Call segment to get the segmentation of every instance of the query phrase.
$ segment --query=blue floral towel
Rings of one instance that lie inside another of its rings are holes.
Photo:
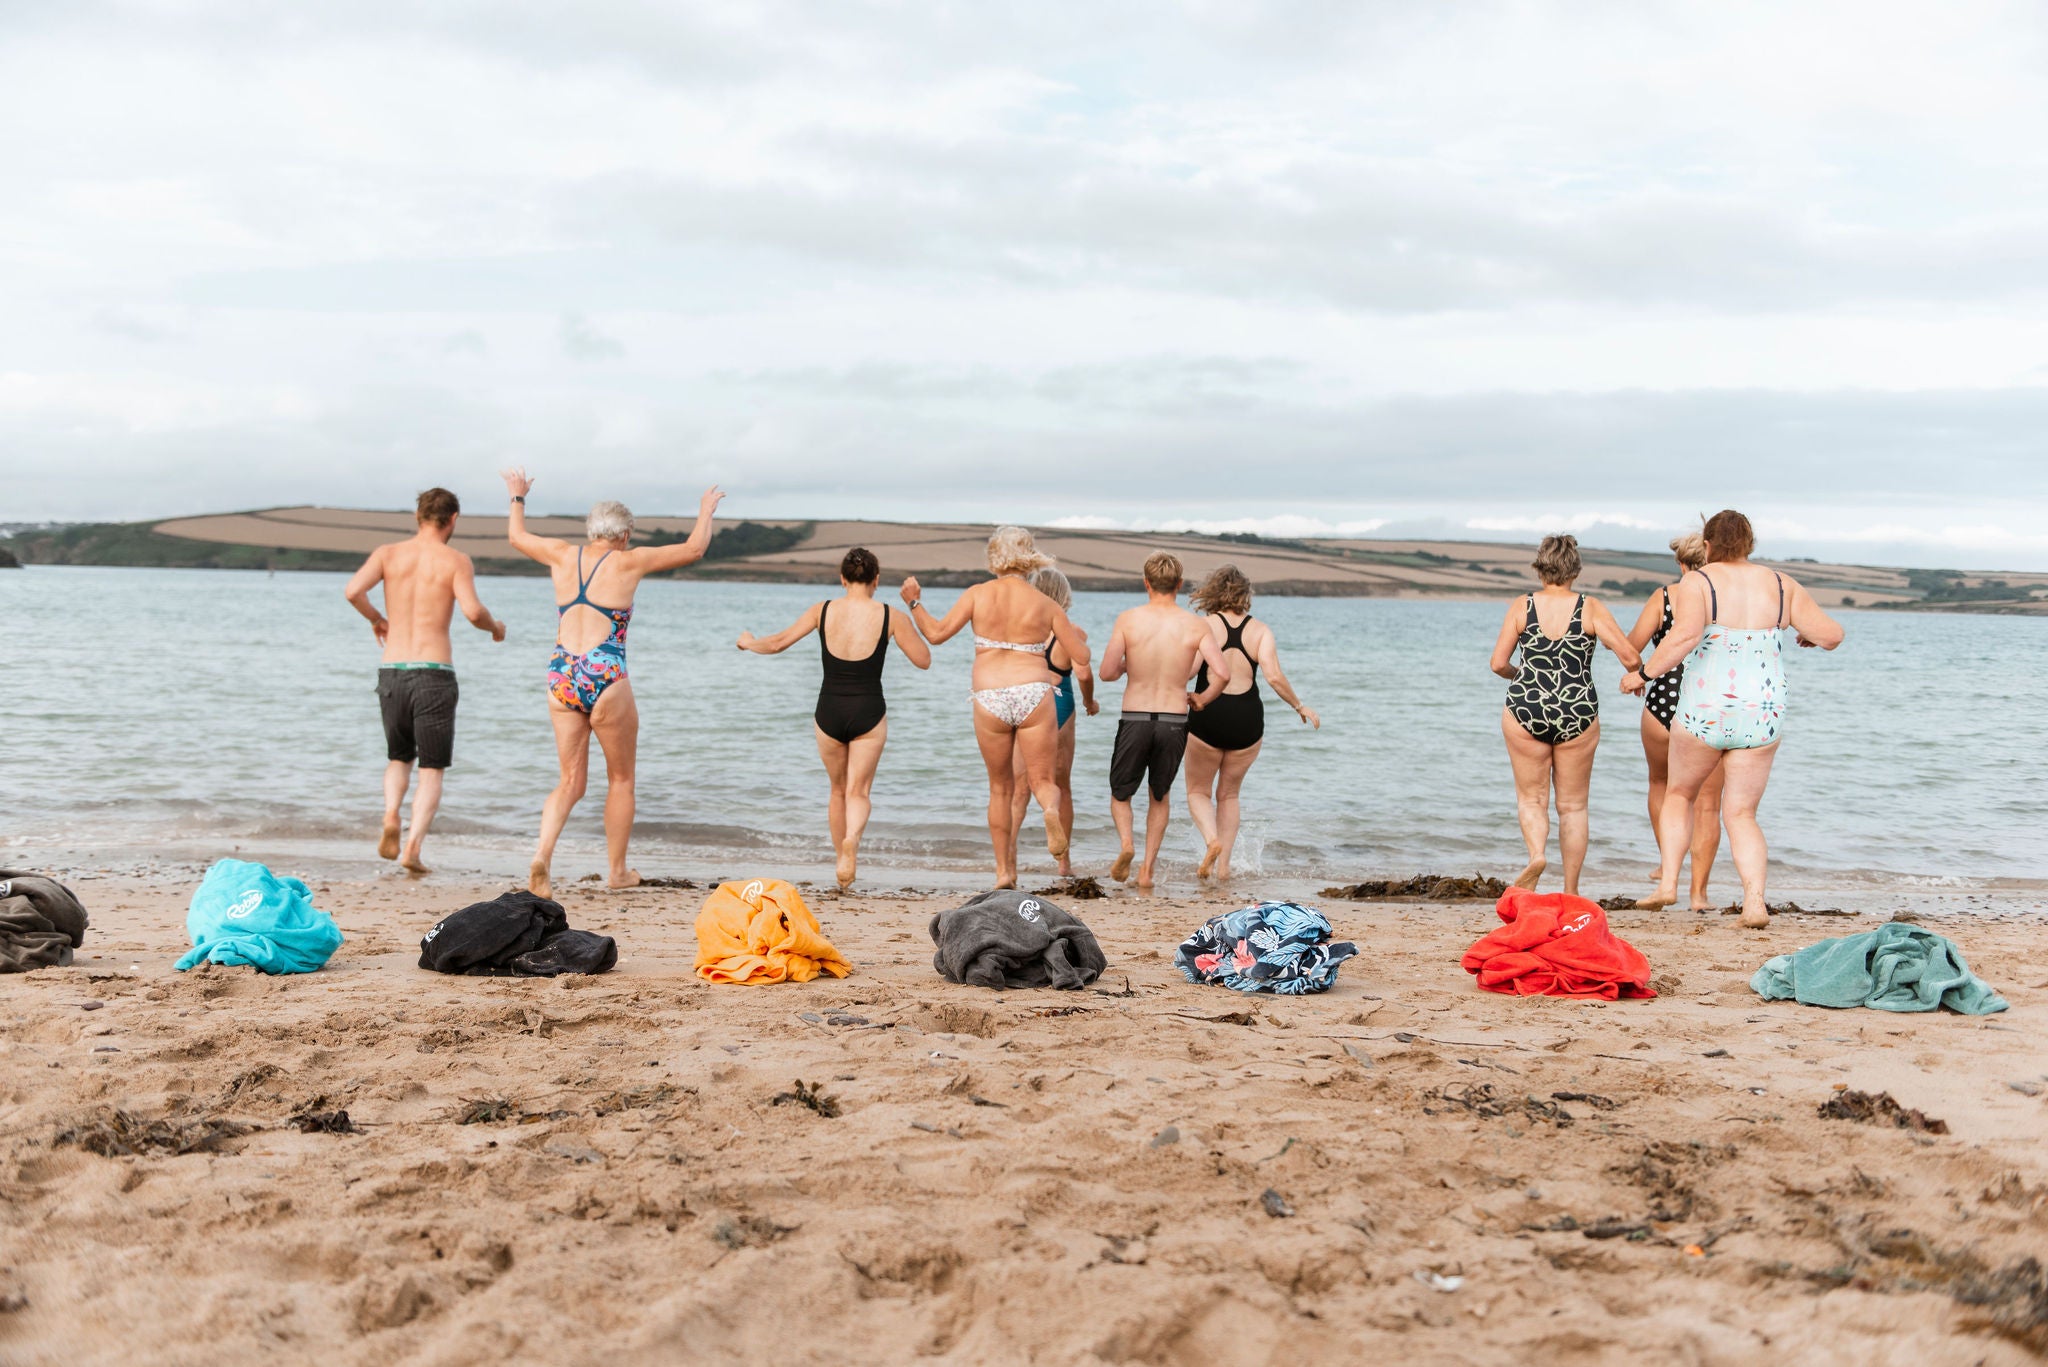
[[[1341,963],[1359,952],[1352,942],[1331,942],[1333,930],[1326,918],[1314,909],[1287,902],[1263,902],[1255,906],[1217,916],[1195,931],[1176,951],[1175,964],[1190,981],[1222,985],[1241,992],[1298,995],[1327,991],[1334,983]]]
[[[187,925],[194,947],[174,964],[182,972],[204,961],[230,965],[249,965],[271,974],[311,972],[320,969],[344,939],[332,918],[312,905],[308,887],[299,879],[278,877],[262,864],[222,859],[211,866],[191,900]]]

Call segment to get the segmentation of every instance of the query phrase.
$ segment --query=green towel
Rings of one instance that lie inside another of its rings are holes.
[[[1969,969],[1959,948],[1951,940],[1914,924],[1890,923],[1870,932],[1825,940],[1767,961],[1751,979],[1751,988],[1766,999],[1793,998],[1804,1004],[1841,1008],[1865,1006],[1895,1012],[1920,1012],[1945,1007],[1966,1015],[1983,1015],[2005,1010],[2009,1004]]]

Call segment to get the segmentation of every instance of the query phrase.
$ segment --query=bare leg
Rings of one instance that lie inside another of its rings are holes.
[[[1138,888],[1147,889],[1153,887],[1156,862],[1169,823],[1170,811],[1170,789],[1166,795],[1152,795],[1146,813],[1145,836],[1145,851],[1137,882]]]
[[[1009,854],[1013,864],[1022,827],[1027,817],[1031,798],[1028,769],[1025,761],[1021,742],[1013,735],[1011,820],[1009,832]]]
[[[1769,924],[1766,895],[1767,845],[1756,816],[1778,746],[1777,741],[1764,748],[1728,751],[1721,766],[1727,771],[1721,807],[1733,856],[1742,883],[1743,907],[1740,924],[1748,928],[1763,928]]]
[[[1069,850],[1057,856],[1057,868],[1061,877],[1072,877],[1072,870],[1070,856],[1074,817],[1074,804],[1072,786],[1072,770],[1075,752],[1076,730],[1074,719],[1070,716],[1067,724],[1060,729],[1056,753],[1054,778],[1059,794],[1059,807],[1061,823],[1068,836]]]
[[[444,770],[421,768],[412,807],[411,825],[400,861],[402,866],[415,876],[429,872],[421,860],[422,846],[437,811],[443,790]]]
[[[1693,810],[1690,848],[1691,862],[1691,910],[1708,910],[1713,907],[1708,895],[1709,878],[1720,843],[1722,794],[1726,778],[1726,767],[1718,764],[1701,788]]]
[[[555,846],[570,812],[585,792],[591,725],[585,714],[569,710],[550,700],[549,709],[557,744],[560,779],[544,803],[539,839],[529,874],[529,889],[539,896],[551,896],[551,863]]]
[[[1589,839],[1588,798],[1591,770],[1600,735],[1600,723],[1596,720],[1583,734],[1553,748],[1553,777],[1558,815],[1560,847],[1564,869],[1564,893],[1576,896]]]
[[[1120,851],[1111,868],[1111,877],[1118,881],[1127,881],[1134,856],[1133,833],[1133,814],[1131,800],[1112,798],[1111,807],[1113,821],[1119,837]]]
[[[871,812],[871,788],[886,741],[887,718],[846,746],[844,813],[844,832],[838,871],[841,888],[850,885],[857,871],[858,852]]]
[[[1705,781],[1721,759],[1721,752],[1703,743],[1682,728],[1672,730],[1666,798],[1659,826],[1660,869],[1657,890],[1636,903],[1639,909],[1660,909],[1675,903],[1678,868],[1688,851],[1693,823],[1693,803]]]
[[[1220,851],[1213,871],[1217,880],[1226,880],[1231,876],[1230,863],[1239,829],[1241,812],[1240,792],[1243,781],[1262,748],[1262,741],[1242,750],[1222,752],[1216,792],[1216,846]]]
[[[388,860],[395,859],[400,852],[400,813],[411,772],[411,762],[391,759],[387,764],[384,780],[385,807],[378,851],[379,857]]]
[[[1191,736],[1186,743],[1184,762],[1184,791],[1191,818],[1204,842],[1205,850],[1196,870],[1198,878],[1207,878],[1223,850],[1218,838],[1217,803],[1213,793],[1223,753],[1202,740]]]
[[[836,859],[835,876],[839,887],[843,890],[852,882],[854,874],[853,862],[847,846],[846,797],[848,746],[830,737],[814,724],[814,739],[828,778],[828,827]]]
[[[1048,853],[1056,859],[1065,857],[1068,847],[1068,833],[1061,819],[1059,796],[1055,773],[1059,733],[1055,721],[1055,706],[1049,694],[1017,729],[1017,749],[1023,754],[1031,793],[1039,805],[1045,822]]]
[[[1517,813],[1529,862],[1513,881],[1513,886],[1533,890],[1547,866],[1545,851],[1548,842],[1552,755],[1552,747],[1537,741],[1502,707],[1502,729],[1512,766],[1517,798]]]
[[[639,885],[641,875],[627,867],[626,858],[635,812],[635,775],[638,723],[637,705],[628,680],[621,680],[608,687],[592,711],[591,726],[601,745],[606,763],[608,781],[604,817],[608,858],[608,886],[615,891]]]
[[[1660,838],[1660,819],[1667,786],[1670,731],[1646,707],[1641,714],[1640,733],[1648,771],[1648,811],[1653,838]]]
[[[996,865],[996,886],[1002,888],[1015,887],[1017,882],[1016,858],[1011,836],[1010,817],[1015,784],[1013,774],[1013,754],[1016,746],[1014,729],[995,717],[979,704],[971,704],[976,738],[986,769],[989,783],[987,818]]]

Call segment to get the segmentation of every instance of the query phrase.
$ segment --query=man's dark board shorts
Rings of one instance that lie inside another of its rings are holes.
[[[407,762],[417,760],[420,768],[446,770],[451,764],[459,689],[453,668],[389,667],[379,669],[377,688],[389,760]]]
[[[1149,773],[1149,792],[1154,800],[1165,800],[1180,769],[1188,736],[1186,713],[1121,712],[1115,739],[1111,767],[1112,796],[1119,801],[1129,801]]]

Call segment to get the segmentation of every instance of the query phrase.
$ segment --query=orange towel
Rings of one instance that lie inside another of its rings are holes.
[[[820,925],[795,888],[782,880],[723,883],[707,899],[696,921],[697,946],[696,973],[709,982],[749,985],[810,981],[823,971],[841,979],[852,972],[851,966],[823,936]]]

